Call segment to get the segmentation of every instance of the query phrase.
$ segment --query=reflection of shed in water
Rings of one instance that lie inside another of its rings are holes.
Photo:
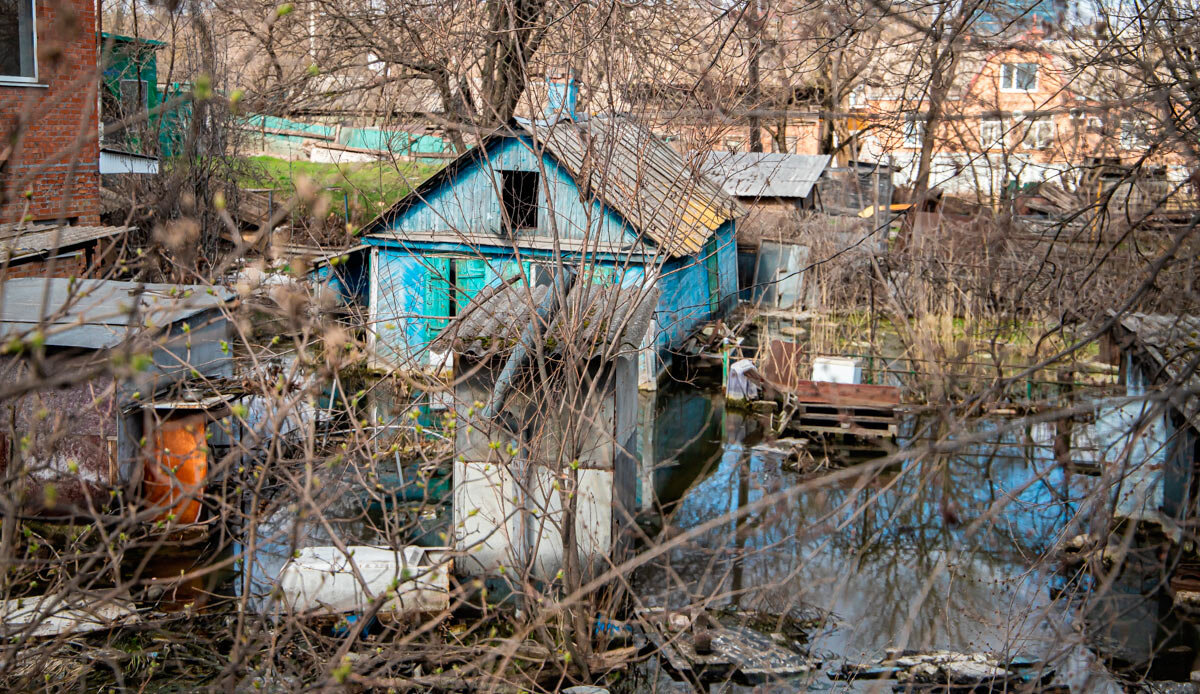
[[[1102,410],[1097,419],[1103,458],[1117,478],[1117,515],[1142,520],[1175,522],[1196,516],[1195,467],[1200,458],[1200,398],[1197,394],[1200,378],[1196,371],[1200,355],[1200,317],[1130,314],[1121,316],[1102,342],[1101,358],[1120,367],[1120,380],[1127,396],[1145,398]]]
[[[668,505],[679,500],[699,476],[712,470],[722,451],[721,423],[722,412],[713,393],[688,385],[673,385],[655,392],[642,392],[640,396],[638,434],[639,473],[638,508],[648,512],[657,504]]]
[[[135,494],[140,481],[142,496],[181,523],[196,520],[201,506],[194,498],[207,477],[208,462],[236,436],[228,419],[228,398],[212,389],[213,380],[231,376],[233,361],[227,345],[233,330],[222,309],[229,296],[222,290],[210,294],[208,287],[107,281],[29,278],[4,281],[0,339],[11,345],[24,342],[25,347],[0,365],[0,378],[9,388],[32,388],[3,402],[3,423],[0,430],[0,464],[29,512],[66,515],[102,512],[111,502],[110,492],[125,488]],[[114,365],[119,375],[124,364],[131,375],[113,379]]]
[[[603,568],[620,528],[634,510],[636,477],[634,457],[637,414],[637,352],[659,298],[654,288],[624,288],[599,284],[560,269],[560,275],[529,286],[524,280],[482,290],[434,342],[434,348],[454,352],[454,400],[457,411],[453,506],[456,549],[465,552],[457,566],[467,574],[503,573],[502,569],[531,569],[543,579],[555,576],[563,560],[562,528],[570,505],[576,507],[573,526],[585,572]]]

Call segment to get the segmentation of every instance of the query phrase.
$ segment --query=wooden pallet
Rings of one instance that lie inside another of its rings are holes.
[[[789,424],[803,431],[834,434],[846,434],[868,437],[895,437],[898,431],[899,419],[894,408],[832,405],[823,403],[812,403],[798,402]]]

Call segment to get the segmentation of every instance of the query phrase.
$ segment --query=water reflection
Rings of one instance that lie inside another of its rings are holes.
[[[949,456],[912,458],[873,474],[849,478],[774,502],[740,521],[720,524],[638,571],[635,582],[639,596],[649,605],[728,604],[780,612],[798,608],[818,608],[833,615],[832,625],[813,640],[816,652],[850,658],[878,656],[888,647],[977,651],[1050,658],[1058,662],[1066,680],[1087,681],[1089,692],[1104,687],[1090,679],[1097,669],[1075,622],[1078,591],[1065,590],[1049,554],[1058,541],[1087,531],[1088,494],[1094,481],[1055,460],[1063,433],[1052,425],[1002,431],[995,423],[981,421],[958,436],[971,441]],[[684,389],[666,394],[659,411],[701,413],[705,416],[669,417],[674,439],[686,443],[675,450],[656,445],[654,487],[667,503],[667,537],[698,526],[807,479],[784,468],[779,454],[766,447],[753,448],[761,427],[754,417],[724,411],[720,394]],[[915,449],[930,439],[957,438],[918,424],[900,446]]]
[[[1075,473],[1063,459],[1092,460],[1097,436],[1088,425],[1074,425],[1065,452],[1063,427],[1036,425],[1013,430],[982,420],[956,434],[912,422],[899,445],[915,451],[929,441],[958,438],[965,443],[950,456],[909,458],[889,467],[789,495],[740,520],[721,523],[641,569],[633,577],[637,595],[646,605],[730,604],[775,612],[816,608],[833,616],[813,637],[812,649],[827,658],[871,658],[891,647],[988,652],[1046,658],[1057,664],[1061,680],[1079,691],[1116,691],[1085,645],[1104,654],[1106,662],[1138,674],[1187,679],[1199,641],[1194,628],[1177,620],[1156,592],[1160,585],[1129,575],[1098,595],[1083,591],[1094,584],[1063,577],[1050,553],[1064,539],[1090,531],[1092,478]],[[779,453],[757,445],[764,437],[764,423],[754,415],[726,412],[720,393],[679,386],[643,396],[639,436],[641,509],[649,515],[664,513],[667,538],[814,478],[787,470]],[[258,522],[246,532],[254,547],[238,593],[266,596],[276,575],[297,548],[334,543],[401,545],[415,540],[435,545],[447,522],[445,505],[432,514],[419,502],[386,503],[366,492],[378,482],[347,466],[339,473],[324,470],[315,513],[278,500],[301,498],[298,488],[259,498],[260,507],[243,510]]]

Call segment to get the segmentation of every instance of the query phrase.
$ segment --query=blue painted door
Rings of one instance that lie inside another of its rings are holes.
[[[707,273],[709,300],[709,310],[710,316],[715,315],[719,312],[720,294],[720,279],[716,239],[714,235],[705,245],[702,251]]]
[[[423,310],[426,326],[426,341],[430,341],[448,324],[451,313],[450,308],[450,259],[442,257],[428,257],[425,259],[426,269]]]
[[[461,312],[465,309],[469,302],[487,283],[487,261],[479,258],[455,259],[455,283],[456,287],[455,298],[457,312]]]

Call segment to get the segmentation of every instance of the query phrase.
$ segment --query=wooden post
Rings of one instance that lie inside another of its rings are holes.
[[[1055,435],[1053,445],[1055,460],[1061,465],[1065,467],[1069,466],[1071,462],[1071,439],[1073,423],[1070,416],[1055,420]],[[1057,376],[1059,387],[1060,402],[1065,394],[1067,402],[1071,398],[1074,382],[1074,372],[1069,369],[1059,369]]]

